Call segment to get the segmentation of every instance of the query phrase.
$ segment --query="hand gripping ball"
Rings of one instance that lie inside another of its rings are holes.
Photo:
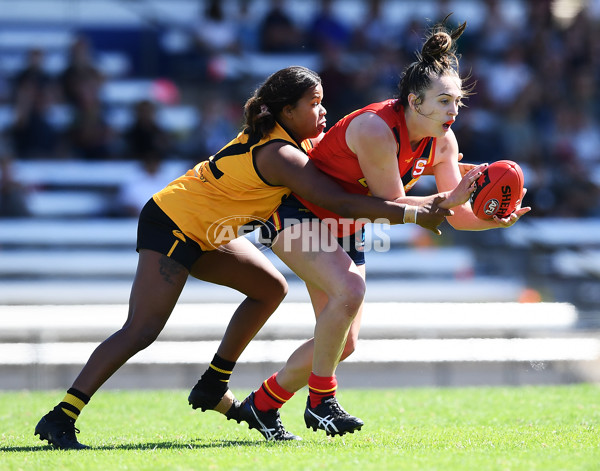
[[[476,216],[482,219],[492,219],[493,215],[503,218],[511,214],[522,200],[524,180],[522,171],[518,164],[513,161],[507,160],[500,160],[490,164],[476,182],[476,189],[472,194],[470,199],[473,212]]]

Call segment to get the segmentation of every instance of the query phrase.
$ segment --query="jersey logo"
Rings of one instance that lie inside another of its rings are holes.
[[[413,178],[419,178],[423,173],[424,172],[429,161],[429,160],[430,159],[421,157],[415,160],[413,165],[412,174]]]
[[[430,163],[433,157],[433,147],[434,139],[429,137],[429,140],[425,146],[420,156],[416,157],[413,156],[405,162],[409,163],[413,158],[414,160],[411,168],[407,169],[402,176],[402,181],[406,192],[414,186],[417,181],[424,173],[427,167]]]
[[[173,230],[172,232],[175,237],[184,242],[186,242],[186,239],[183,233],[179,230]]]

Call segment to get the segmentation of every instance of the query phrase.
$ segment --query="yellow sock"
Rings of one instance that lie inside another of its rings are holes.
[[[65,414],[76,421],[81,411],[90,400],[89,396],[73,388],[69,388],[66,395],[60,403],[59,406]]]

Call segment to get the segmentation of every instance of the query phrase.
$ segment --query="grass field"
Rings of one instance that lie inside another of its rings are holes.
[[[258,432],[224,419],[219,413],[194,411],[187,403],[187,391],[100,391],[83,412],[76,425],[81,429],[80,440],[94,449],[81,451],[60,451],[52,449],[32,434],[37,421],[62,398],[64,392],[0,392],[0,469],[7,470],[257,470],[445,470],[600,470],[600,387],[588,385],[549,387],[434,389],[341,390],[338,396],[342,405],[366,421],[362,431],[333,439],[305,428],[302,417],[306,391],[299,392],[281,412],[286,428],[304,437],[303,442],[285,443],[267,443]],[[240,398],[250,391],[235,391]]]

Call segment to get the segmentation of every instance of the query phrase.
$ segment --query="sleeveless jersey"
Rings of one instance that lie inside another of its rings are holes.
[[[263,146],[273,142],[282,142],[292,145],[306,153],[310,145],[307,140],[300,147],[287,132],[277,123],[275,129],[266,137],[261,139],[242,132],[217,153],[206,161],[201,162],[152,196],[158,206],[168,215],[184,234],[199,244],[203,250],[212,250],[238,237],[243,226],[254,221],[263,221],[270,217],[280,204],[291,192],[287,187],[270,185],[260,174],[255,164],[254,152]]]
[[[309,151],[309,157],[321,171],[325,173],[348,192],[366,195],[371,195],[356,154],[350,150],[346,142],[346,131],[351,120],[362,113],[370,112],[376,114],[385,121],[392,131],[397,143],[397,151],[398,169],[406,192],[411,189],[427,167],[432,167],[435,151],[435,138],[430,137],[422,140],[415,151],[411,149],[405,120],[403,107],[394,99],[371,104],[346,116],[336,123],[324,136],[317,146]],[[296,196],[303,204],[321,219],[329,218],[337,221],[337,236],[342,237],[353,233],[360,229],[364,224],[343,218],[332,212],[307,201],[296,194]]]

